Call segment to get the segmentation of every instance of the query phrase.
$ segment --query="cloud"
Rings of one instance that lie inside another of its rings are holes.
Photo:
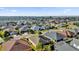
[[[16,12],[16,10],[9,10],[12,12]]]
[[[66,9],[65,8],[64,13],[67,13],[72,10],[70,9]]]
[[[0,7],[0,11],[9,12],[16,12],[16,10],[15,9],[11,9],[3,8]]]
[[[0,10],[6,9],[4,8],[0,8]]]

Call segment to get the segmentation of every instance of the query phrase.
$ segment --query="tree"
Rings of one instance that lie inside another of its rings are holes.
[[[35,34],[35,31],[30,29],[28,29],[27,32],[33,34]]]
[[[4,32],[4,37],[6,37],[10,36],[10,33],[7,31]]]
[[[9,35],[11,34],[7,31],[3,32],[5,31],[0,31],[0,37],[4,38],[4,42],[5,41],[9,40]]]
[[[1,30],[0,33],[0,37],[4,37],[4,31]]]
[[[79,27],[79,22],[75,22],[77,23],[73,24]]]
[[[47,45],[45,45],[43,49],[45,50],[43,51],[51,51],[51,44]]]
[[[15,30],[19,30],[18,26],[17,28],[16,26]]]
[[[11,37],[6,37],[5,36],[4,41],[7,41],[11,39]]]
[[[2,31],[1,27],[0,30],[1,31]]]
[[[21,34],[21,30],[20,32],[18,27],[15,28],[15,29],[17,33],[17,34]]]
[[[41,51],[43,50],[43,46],[42,42],[39,42],[37,46],[36,45],[36,50]]]
[[[39,35],[43,33],[41,32],[39,32]]]

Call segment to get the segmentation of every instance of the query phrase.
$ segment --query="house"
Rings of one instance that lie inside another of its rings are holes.
[[[39,36],[41,43],[42,41],[43,46],[45,44],[47,44],[51,42],[50,39],[42,35]]]
[[[31,51],[32,50],[28,43],[26,41],[22,40],[10,40],[8,41],[3,43],[2,46],[2,51]]]
[[[10,36],[19,34],[15,31],[9,31],[10,35]]]
[[[72,30],[68,30],[74,34],[73,36],[77,35],[77,31],[74,29],[70,29]]]
[[[39,30],[41,28],[38,26],[32,26],[31,29],[34,30]]]
[[[75,28],[77,29],[74,29],[77,34],[79,34],[79,28]]]
[[[35,47],[38,45],[39,41],[39,37],[37,36],[31,35],[33,36],[28,37],[27,40]]]
[[[18,23],[14,22],[7,22],[7,24],[6,22],[7,26],[14,26]]]
[[[24,32],[25,32],[29,29],[27,25],[22,26],[19,30],[19,31]]]
[[[40,26],[40,30],[44,30],[45,28],[45,26]]]
[[[78,50],[74,48],[69,45],[63,41],[62,41],[60,42],[59,42],[55,44],[54,43],[54,47],[55,51],[76,51]]]
[[[50,21],[55,24],[61,23],[57,20],[55,19],[52,20],[54,21]]]
[[[22,38],[26,38],[25,39],[29,44],[34,46],[35,48],[38,44],[40,39],[38,38],[40,37],[30,34],[26,35],[22,35]]]
[[[48,38],[52,41],[52,40],[57,41],[55,42],[62,41],[64,37],[64,36],[54,31],[50,30],[42,35],[44,35],[44,36]]]
[[[74,33],[68,30],[63,30],[59,33],[65,37],[73,37],[74,35]]]
[[[57,25],[55,26],[57,27],[63,27],[67,24],[61,23]]]
[[[15,31],[15,27],[11,26],[5,26],[4,32],[5,31]]]
[[[21,38],[21,36],[19,35],[13,35],[13,39],[11,40],[20,40]]]
[[[47,44],[51,42],[52,40],[55,44],[55,42],[58,42],[63,40],[64,36],[54,31],[51,31],[51,30],[39,36],[40,40],[43,44]]]
[[[79,40],[74,38],[73,39],[70,43],[71,46],[79,50]]]
[[[21,35],[24,36],[24,37],[28,35],[28,33],[26,32],[23,34]]]
[[[17,23],[16,28],[20,28],[24,25],[19,24],[18,25]]]
[[[31,29],[34,30],[44,30],[45,28],[45,26],[32,26]]]
[[[20,21],[19,22],[18,20],[17,25],[21,25],[24,24],[25,26],[26,22],[27,21],[22,20]]]

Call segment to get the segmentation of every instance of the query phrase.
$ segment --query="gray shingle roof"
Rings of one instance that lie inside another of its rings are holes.
[[[39,30],[40,27],[38,26],[32,26],[31,29],[34,30]]]
[[[56,43],[55,46],[55,50],[60,51],[76,51],[76,49],[72,47],[63,41]]]
[[[75,48],[79,49],[79,40],[77,39],[73,39],[70,43],[70,45],[74,47]]]
[[[19,29],[21,31],[25,31],[29,29],[27,25],[24,26]]]
[[[56,32],[52,31],[49,31],[47,32],[43,35],[51,39],[58,40],[63,39],[63,35],[60,34]]]
[[[69,31],[74,33],[76,36],[77,32],[77,31],[73,29],[71,30],[69,30]]]

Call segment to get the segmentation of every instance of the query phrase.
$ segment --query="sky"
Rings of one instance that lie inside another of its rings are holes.
[[[0,7],[0,16],[79,16],[79,7]]]

